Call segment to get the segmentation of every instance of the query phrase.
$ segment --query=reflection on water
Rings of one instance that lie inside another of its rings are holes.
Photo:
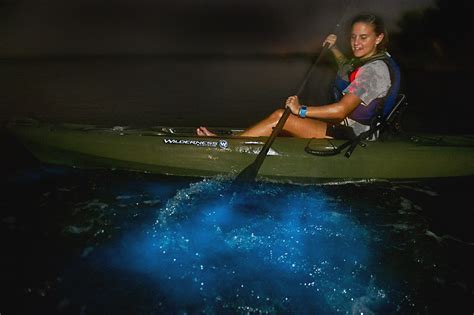
[[[253,313],[276,314],[287,313],[330,314],[443,313],[453,307],[461,313],[472,313],[473,272],[469,269],[472,264],[473,240],[462,205],[464,183],[450,180],[413,183],[366,183],[325,186],[302,186],[256,183],[237,191],[229,191],[229,181],[173,178],[114,172],[92,172],[56,169],[47,169],[9,178],[2,189],[6,193],[2,201],[6,210],[1,219],[3,257],[2,261],[4,302],[1,313],[72,313],[93,314],[116,313],[130,314],[193,313]]]

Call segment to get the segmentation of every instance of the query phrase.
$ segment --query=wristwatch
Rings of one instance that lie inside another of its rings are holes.
[[[306,116],[307,110],[307,106],[303,105],[301,105],[299,110],[298,114],[301,118],[305,118]]]

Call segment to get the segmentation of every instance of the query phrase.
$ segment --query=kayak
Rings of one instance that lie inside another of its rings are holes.
[[[18,140],[41,162],[81,168],[100,168],[136,171],[179,176],[206,177],[221,175],[235,176],[254,161],[266,141],[265,137],[253,138],[237,137],[239,129],[225,128],[211,128],[219,135],[215,137],[200,137],[195,134],[195,128],[158,126],[146,128],[136,128],[120,126],[109,127],[66,123],[55,124],[30,120],[19,120],[8,123],[7,130]],[[310,151],[330,152],[334,148],[344,143],[344,140],[322,139],[307,139],[288,137],[277,137],[271,147],[259,171],[257,179],[297,183],[320,182],[337,180],[410,179],[468,176],[474,175],[474,135],[403,135],[399,136],[359,143],[349,158],[342,154],[309,154]]]

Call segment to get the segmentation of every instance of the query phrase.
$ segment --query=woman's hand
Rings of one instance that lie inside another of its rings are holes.
[[[324,39],[323,46],[328,45],[328,49],[333,49],[331,48],[335,47],[337,40],[337,35],[333,34],[330,34],[330,36],[329,34],[325,40]]]
[[[299,101],[298,96],[290,96],[286,101],[286,107],[289,107],[292,113],[296,115],[299,115],[299,112],[301,105]]]

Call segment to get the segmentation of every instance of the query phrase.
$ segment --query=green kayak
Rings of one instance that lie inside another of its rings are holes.
[[[43,162],[82,168],[100,168],[128,170],[172,175],[205,177],[219,175],[227,175],[234,176],[255,160],[267,138],[245,138],[233,136],[239,130],[222,128],[212,129],[220,135],[216,137],[199,137],[194,134],[195,128],[152,127],[144,129],[124,127],[102,127],[90,125],[66,124],[52,124],[26,120],[9,123],[7,129],[38,159]],[[348,159],[344,154],[310,154],[308,151],[329,152],[345,140],[307,139],[287,137],[276,138],[256,178],[298,183],[340,180],[390,179],[415,179],[441,177],[474,176],[474,135],[455,136],[411,135],[391,139],[361,142]]]

